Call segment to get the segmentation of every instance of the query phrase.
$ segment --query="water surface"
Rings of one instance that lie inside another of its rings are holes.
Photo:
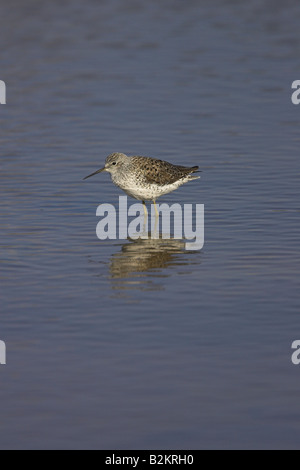
[[[300,108],[291,104],[291,83],[299,78],[300,8],[298,1],[275,2],[254,0],[244,3],[226,0],[200,1],[84,1],[39,3],[32,0],[0,5],[2,22],[1,77],[7,84],[7,104],[0,107],[1,142],[0,205],[1,221],[0,244],[1,309],[0,338],[7,343],[7,366],[1,366],[0,448],[198,449],[209,448],[299,448],[298,430],[300,424],[299,369],[291,363],[291,342],[300,338],[299,251],[299,130]],[[201,251],[184,250],[183,241],[97,240],[96,233],[96,207],[101,203],[117,204],[120,192],[104,173],[82,182],[83,177],[101,167],[106,156],[113,151],[151,156],[186,165],[200,165],[203,177],[162,198],[162,202],[205,204],[205,244]]]

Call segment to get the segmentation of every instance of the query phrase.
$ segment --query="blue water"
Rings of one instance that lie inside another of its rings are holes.
[[[253,0],[244,3],[227,0],[205,1],[91,1],[37,2],[31,0],[0,5],[1,25],[0,77],[7,85],[7,104],[0,106],[1,151],[0,182],[0,268],[1,288],[0,337],[7,346],[7,365],[0,365],[0,447],[7,449],[118,449],[299,448],[298,430],[300,425],[299,368],[291,363],[291,342],[300,338],[299,157],[300,106],[291,104],[291,83],[299,78],[300,6],[297,1],[276,2]],[[179,164],[201,166],[201,178],[162,198],[160,202],[205,204],[205,244],[201,251],[184,250],[181,242],[113,240],[99,241],[96,236],[96,207],[101,203],[117,204],[121,193],[104,173],[82,182],[82,178],[102,166],[107,155],[115,151],[161,158]]]

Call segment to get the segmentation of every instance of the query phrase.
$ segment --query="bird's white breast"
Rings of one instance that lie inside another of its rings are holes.
[[[127,194],[132,197],[139,200],[153,200],[176,189],[187,181],[188,181],[188,177],[183,178],[171,184],[164,185],[152,184],[140,184],[139,181],[134,178],[119,179],[114,177],[116,175],[112,175],[112,181],[119,187]]]

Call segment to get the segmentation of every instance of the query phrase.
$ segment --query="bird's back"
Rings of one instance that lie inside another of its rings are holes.
[[[166,161],[161,160],[149,157],[138,156],[134,156],[130,158],[130,164],[136,173],[137,177],[143,179],[146,183],[159,185],[164,186],[162,185],[172,184],[184,178],[193,179],[199,178],[191,175],[197,171],[199,166],[188,167],[172,164]]]

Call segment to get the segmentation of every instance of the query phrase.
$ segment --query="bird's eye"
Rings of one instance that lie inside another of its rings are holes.
[[[111,163],[114,165],[116,165],[116,162]]]

